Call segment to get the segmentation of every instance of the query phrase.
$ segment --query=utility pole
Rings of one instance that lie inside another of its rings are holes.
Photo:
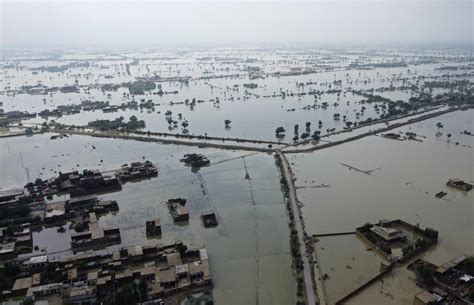
[[[30,183],[31,181],[31,179],[28,167],[25,168],[25,169],[27,177],[27,182]]]

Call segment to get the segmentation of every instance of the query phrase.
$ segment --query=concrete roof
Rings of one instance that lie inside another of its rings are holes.
[[[210,278],[209,262],[207,260],[205,261],[197,262],[193,262],[189,264],[189,272],[192,274],[202,272],[204,278]]]
[[[138,245],[134,246],[128,247],[128,255],[130,256],[134,256],[143,255],[143,250],[142,246]]]
[[[31,264],[46,263],[48,260],[48,256],[46,255],[40,255],[42,256],[37,256],[29,258],[27,264]]]
[[[23,290],[25,290],[31,287],[32,287],[32,277],[29,277],[25,278],[21,278],[16,280],[12,289],[12,291]]]
[[[24,194],[24,188],[17,188],[13,189],[0,191],[0,198],[3,197],[7,197],[20,195]]]
[[[60,201],[58,202],[52,202],[46,203],[45,210],[45,218],[50,217],[64,215],[65,213],[65,201]]]
[[[177,281],[176,280],[175,268],[170,268],[169,269],[165,269],[157,271],[156,276],[158,281],[162,283],[173,282]]]
[[[190,273],[189,272],[189,268],[188,264],[182,264],[180,265],[176,265],[176,274]]]
[[[181,256],[179,252],[174,252],[166,255],[167,261],[168,266],[172,266],[181,265],[182,263]]]
[[[98,278],[98,272],[96,271],[92,271],[94,272],[89,272],[87,275],[87,279],[88,281],[93,280],[97,280]]]
[[[419,293],[414,297],[419,300],[425,304],[430,304],[428,303],[433,302],[437,301],[437,297],[432,294],[429,292],[425,290],[423,290],[423,291]]]
[[[3,253],[13,252],[15,249],[15,242],[10,242],[12,243],[0,244],[0,254]]]

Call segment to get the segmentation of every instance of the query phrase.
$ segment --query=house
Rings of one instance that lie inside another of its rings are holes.
[[[27,291],[26,296],[29,297],[35,297],[33,298],[44,296],[56,294],[62,295],[62,283],[51,283],[53,284],[48,284],[35,287],[30,287]]]
[[[85,286],[76,287],[72,287],[69,291],[65,292],[65,294],[63,298],[74,304],[82,305],[83,304],[93,304],[97,301],[97,297],[96,290],[95,286],[89,286],[85,285]]]
[[[148,281],[152,281],[155,280],[155,276],[156,268],[155,266],[148,266],[150,267],[146,267],[139,270],[139,276],[140,280]]]
[[[370,228],[371,231],[381,238],[388,242],[404,238],[406,237],[404,233],[400,230],[396,228],[379,226],[375,225]]]
[[[211,227],[216,226],[218,225],[218,221],[216,216],[214,212],[209,212],[201,214],[201,217],[204,227]]]
[[[157,280],[160,284],[165,290],[172,290],[176,289],[176,283],[177,285],[176,279],[176,275],[174,266],[170,268],[164,269],[158,271],[156,276]]]
[[[45,222],[50,223],[65,220],[66,216],[65,207],[66,202],[64,201],[61,201],[57,202],[49,202],[45,204],[45,209],[43,218]]]
[[[22,263],[25,269],[30,271],[33,270],[41,270],[46,268],[48,264],[49,260],[47,255],[40,255],[42,256],[38,256],[32,257]]]
[[[161,235],[162,231],[161,230],[161,225],[160,220],[161,219],[157,218],[156,219],[149,221],[146,222],[146,235]]]
[[[179,252],[174,252],[166,254],[167,265],[170,267],[173,266],[181,265],[182,263],[182,261],[181,256]]]
[[[426,290],[423,290],[423,291],[415,295],[414,301],[414,305],[434,305],[438,303],[438,297]]]
[[[178,198],[174,199],[169,199],[167,203],[172,217],[175,222],[181,221],[185,221],[189,220],[189,214],[187,208],[185,207],[186,201],[186,199],[181,198]]]
[[[27,278],[22,278],[16,279],[12,289],[11,290],[12,295],[14,296],[25,295],[28,289],[32,287],[32,277],[25,277]]]
[[[24,196],[24,189],[22,188],[14,188],[16,189],[6,190],[0,191],[0,205],[5,204],[12,203],[16,202],[19,197]]]
[[[456,178],[451,178],[453,179],[449,179],[449,181],[445,184],[448,186],[456,188],[466,192],[470,191],[473,187],[473,185],[465,182],[463,180]]]
[[[80,196],[72,198],[69,199],[68,202],[71,207],[79,206],[82,205],[87,204],[94,203],[98,201],[97,196],[93,195],[87,195],[85,196]]]
[[[9,242],[11,243],[6,243],[0,244],[0,260],[9,259],[16,257],[15,242]]]

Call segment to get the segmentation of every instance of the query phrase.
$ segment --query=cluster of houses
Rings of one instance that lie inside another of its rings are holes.
[[[23,194],[26,189],[31,198],[36,201],[42,201],[44,197],[50,197],[55,194],[60,193],[69,193],[71,197],[75,197],[87,195],[100,192],[121,190],[121,183],[131,179],[139,179],[157,176],[158,171],[155,165],[149,161],[143,162],[134,162],[129,166],[124,166],[110,174],[106,175],[97,170],[84,170],[83,172],[75,171],[64,173],[59,173],[58,177],[54,177],[46,180],[38,179],[25,185],[25,190],[22,193],[19,189],[8,191],[16,196]],[[12,194],[4,194],[0,193],[0,204],[4,198],[12,197]]]
[[[68,302],[73,304],[96,303],[113,297],[123,287],[128,284],[141,282],[146,284],[146,300],[155,300],[171,296],[178,293],[192,292],[193,290],[212,287],[212,280],[209,267],[209,258],[205,248],[195,249],[189,249],[180,240],[173,245],[163,246],[132,246],[119,249],[111,254],[99,255],[91,251],[54,260],[50,260],[47,255],[33,257],[18,262],[21,270],[10,289],[1,293],[3,299],[20,296],[33,301],[47,301],[51,304],[60,304]],[[57,270],[54,278],[40,276],[48,270]]]
[[[356,229],[356,235],[389,262],[394,263],[406,261],[415,255],[427,250],[431,246],[437,243],[438,239],[438,231],[430,228],[422,229],[417,226],[407,223],[401,220],[381,220],[375,224],[367,224]],[[392,251],[394,250],[401,250],[399,251]]]
[[[209,166],[210,165],[210,161],[205,155],[201,154],[192,153],[190,154],[185,154],[181,160],[180,161],[184,163],[188,166],[195,167]]]
[[[46,225],[63,224],[69,221],[82,226],[73,226],[78,231],[71,234],[71,248],[74,255],[58,258],[45,255],[29,257],[21,254],[33,253],[33,243],[30,223],[0,229],[0,281],[5,280],[0,296],[0,300],[8,300],[22,298],[42,304],[61,304],[66,303],[79,304],[100,302],[109,298],[129,284],[135,283],[146,284],[146,299],[152,302],[175,295],[211,287],[212,283],[209,267],[209,261],[206,249],[189,249],[180,241],[168,246],[144,246],[140,245],[122,248],[111,253],[99,254],[92,251],[121,243],[120,229],[116,227],[108,228],[98,224],[98,215],[119,210],[116,200],[100,200],[94,193],[119,188],[123,182],[137,178],[157,176],[158,172],[156,166],[148,161],[131,163],[116,171],[114,176],[106,176],[98,171],[92,171],[60,173],[58,177],[47,180],[38,179],[22,188],[0,192],[0,206],[34,206],[29,215],[36,218],[32,225]],[[185,206],[186,199],[169,199],[168,206],[174,221],[189,221],[189,214]],[[161,219],[157,218],[146,222],[146,236],[161,235]],[[217,225],[217,219],[215,213],[204,213],[201,217],[205,227]],[[69,193],[69,199],[61,200],[53,200],[53,195]],[[18,267],[18,273],[7,272],[7,263]]]
[[[437,266],[422,260],[413,263],[418,265],[423,264],[432,271],[432,282],[430,286],[415,295],[414,300],[414,305],[433,305],[456,304],[472,304],[474,301],[474,275],[473,273],[474,267],[472,259],[462,255],[460,255],[441,265]]]
[[[452,178],[451,180],[450,178],[446,184],[448,186],[453,187],[466,192],[470,191],[473,187],[473,185],[462,180],[458,178]]]
[[[88,222],[88,229],[81,232],[73,233],[71,236],[71,247],[74,249],[81,249],[99,246],[102,247],[106,247],[115,244],[119,244],[121,241],[121,237],[119,227],[103,228],[99,226],[97,217],[95,212],[91,212],[93,213],[89,213]]]
[[[186,199],[182,198],[177,198],[173,199],[169,199],[167,203],[169,210],[174,221],[175,222],[188,221],[189,219],[189,214],[187,209],[185,206],[186,202]]]
[[[121,169],[117,170],[116,174],[120,181],[124,182],[129,180],[140,179],[147,177],[153,177],[158,175],[158,171],[156,166],[150,161],[143,162],[132,162],[129,167],[127,164],[123,165]]]
[[[25,223],[18,226],[13,229],[4,227],[0,228],[0,260],[4,260],[11,259],[15,258],[18,254],[24,253],[28,253],[32,252],[33,245],[33,241],[31,227],[29,223]]]

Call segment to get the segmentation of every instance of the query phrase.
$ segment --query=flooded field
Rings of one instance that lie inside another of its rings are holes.
[[[290,157],[297,180],[298,197],[303,203],[303,215],[308,235],[351,231],[367,222],[373,223],[383,219],[401,219],[420,226],[436,228],[440,232],[439,243],[423,257],[436,264],[440,264],[460,254],[470,255],[474,252],[473,225],[474,200],[472,191],[467,193],[445,186],[448,179],[457,177],[471,183],[474,181],[474,159],[472,151],[474,139],[471,135],[463,134],[464,130],[472,130],[474,119],[474,110],[456,112],[393,130],[396,133],[415,132],[422,141],[386,139],[380,136],[373,136],[310,154],[298,154]],[[339,264],[342,255],[360,248],[352,241],[340,242],[340,237],[322,239],[322,244],[316,243],[316,250],[321,259],[321,267],[329,276],[327,292],[330,304],[342,296],[340,291],[345,291],[347,287],[334,287],[330,279],[350,275],[351,280],[343,285],[356,287],[359,278],[366,275],[366,271],[352,272]],[[420,290],[411,279],[415,276],[403,266],[386,279],[382,290],[379,282],[363,292],[348,303],[354,304],[412,304],[414,295]],[[365,265],[377,265],[369,255],[362,258]],[[448,195],[441,199],[434,196],[440,191],[446,191]],[[312,188],[307,186],[327,184],[329,187]],[[436,126],[439,121],[444,125],[441,129]],[[340,252],[329,256],[328,251]],[[349,168],[343,164],[352,166],[360,171]],[[330,269],[337,264],[338,268]]]
[[[99,194],[100,199],[118,201],[119,211],[99,216],[98,227],[120,227],[120,245],[105,245],[96,252],[104,254],[132,245],[172,244],[180,240],[193,247],[205,247],[209,254],[215,304],[224,305],[255,304],[288,305],[325,297],[330,305],[379,273],[383,259],[368,247],[353,233],[357,227],[384,219],[399,219],[439,230],[439,243],[422,256],[437,265],[458,255],[474,253],[473,192],[464,192],[445,186],[449,178],[459,178],[474,183],[474,117],[473,102],[474,66],[470,49],[360,48],[285,47],[201,48],[157,48],[101,50],[83,49],[64,51],[9,50],[0,61],[0,191],[20,187],[39,178],[44,180],[72,170],[96,169],[109,174],[126,163],[149,160],[158,166],[159,177],[124,183],[121,191]],[[413,296],[419,291],[413,279],[414,275],[401,266],[351,300],[351,304],[413,304]],[[52,260],[70,255],[74,220],[69,218],[62,232],[56,227],[39,227],[33,233],[33,253],[21,257],[47,253]],[[186,224],[175,225],[166,203],[169,198],[186,198],[190,219]],[[199,169],[187,167],[180,160],[187,153],[203,153],[212,164]],[[158,217],[161,221],[162,236],[147,238],[145,222]],[[204,228],[200,214],[214,211],[220,224],[214,228]],[[324,294],[312,291],[314,262],[322,278]],[[31,216],[43,214],[44,203],[31,204]],[[313,237],[318,234],[348,233],[348,235]],[[448,193],[442,198],[434,197],[440,190]],[[400,256],[402,243],[392,249]],[[47,200],[68,199],[69,194]],[[417,239],[410,235],[411,245]]]
[[[146,123],[144,131],[257,139],[262,140],[276,140],[275,129],[282,126],[288,132],[281,140],[292,142],[294,125],[300,125],[299,133],[319,131],[325,133],[330,129],[342,130],[348,122],[355,123],[378,118],[386,112],[378,107],[388,100],[408,102],[409,98],[417,98],[424,94],[438,94],[459,91],[473,79],[472,64],[468,61],[469,55],[461,50],[442,52],[391,49],[381,50],[351,49],[330,50],[310,49],[273,49],[257,49],[187,50],[180,52],[163,49],[152,49],[139,53],[123,50],[120,56],[87,52],[67,55],[45,56],[17,54],[3,60],[2,78],[4,111],[25,111],[38,113],[67,105],[81,106],[85,102],[103,102],[112,107],[134,102],[137,106],[105,113],[100,110],[80,110],[71,114],[43,116],[29,119],[28,123],[40,123],[53,120],[63,124],[84,126],[95,120],[112,120],[121,116],[127,119],[133,115]],[[126,87],[135,82],[154,85],[138,94],[134,94]],[[366,94],[378,97],[368,102]],[[312,123],[309,129],[304,129],[306,122]],[[224,120],[232,121],[226,128]],[[343,119],[334,119],[334,115],[340,115]]]
[[[0,176],[0,184],[5,188],[25,185],[29,173],[30,179],[52,177],[60,170],[95,168],[106,171],[115,169],[126,163],[144,158],[156,163],[159,169],[159,177],[125,184],[122,191],[100,195],[101,199],[116,199],[120,209],[116,214],[109,214],[99,218],[100,226],[120,226],[122,245],[108,247],[109,252],[122,246],[141,244],[169,244],[179,240],[196,247],[204,246],[208,249],[214,286],[213,294],[216,304],[249,304],[258,301],[264,304],[294,304],[295,286],[291,266],[288,220],[279,181],[279,176],[272,155],[260,154],[244,157],[250,180],[244,179],[246,172],[242,158],[235,158],[245,154],[218,150],[200,150],[179,146],[170,146],[130,141],[75,136],[51,141],[49,133],[25,138],[0,139],[1,170],[10,174]],[[38,255],[44,250],[53,258],[70,254],[70,230],[59,234],[55,228],[48,228],[33,234],[34,244],[38,246]],[[167,207],[163,204],[168,198],[187,197],[190,216],[189,224],[181,226],[174,224]],[[213,164],[194,173],[179,160],[184,154],[195,151],[205,153]],[[161,239],[147,239],[145,232],[145,221],[160,217],[163,233]],[[220,222],[219,227],[206,229],[202,225],[200,214],[207,211],[216,211]]]
[[[384,260],[372,251],[367,251],[367,246],[353,234],[351,235],[345,235],[319,238],[315,244],[315,248],[322,275],[328,275],[324,282],[326,297],[329,304],[333,304],[345,295],[371,278],[377,275],[380,271],[380,263]]]

